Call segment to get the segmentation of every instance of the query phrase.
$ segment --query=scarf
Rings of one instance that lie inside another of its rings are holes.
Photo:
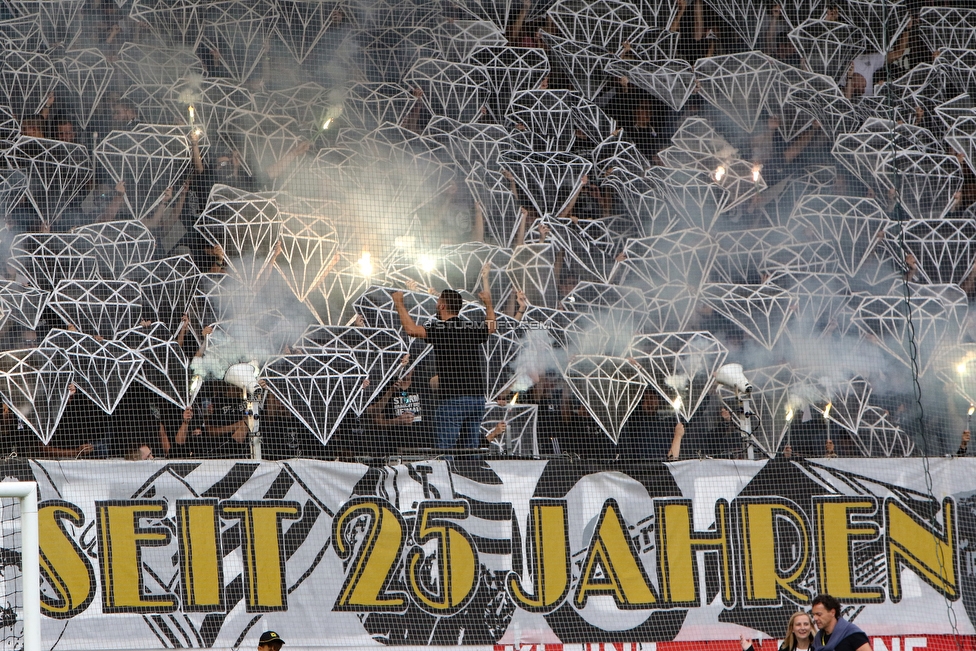
[[[839,618],[836,622],[833,631],[829,636],[829,639],[826,644],[823,641],[826,634],[823,630],[817,632],[814,637],[813,647],[814,651],[834,651],[839,643],[851,635],[858,633],[864,633],[861,629],[847,620]]]

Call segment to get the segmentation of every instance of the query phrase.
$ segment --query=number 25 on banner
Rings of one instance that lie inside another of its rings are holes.
[[[337,611],[370,612],[399,612],[405,610],[407,593],[392,590],[390,586],[407,537],[407,525],[398,511],[386,500],[374,497],[361,497],[348,501],[336,516],[333,523],[333,544],[338,555],[347,562],[348,574],[333,609]],[[409,551],[407,565],[407,579],[410,595],[420,608],[435,614],[448,615],[464,607],[474,594],[477,581],[477,556],[473,542],[455,522],[468,517],[468,504],[462,501],[431,501],[420,504],[413,538],[420,544]],[[436,551],[428,556],[421,545],[436,542]],[[435,586],[434,576],[438,577],[439,586]]]

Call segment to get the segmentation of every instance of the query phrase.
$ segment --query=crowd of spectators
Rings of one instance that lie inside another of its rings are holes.
[[[242,458],[252,455],[252,401],[241,397],[241,389],[209,377],[188,409],[181,409],[137,381],[131,384],[112,414],[107,414],[72,384],[65,411],[51,440],[45,446],[4,400],[0,429],[1,453],[50,458]],[[616,442],[610,440],[559,372],[541,373],[518,403],[536,405],[539,454],[627,461],[702,458],[745,458],[759,455],[745,432],[759,424],[739,406],[728,406],[711,391],[690,421],[682,422],[657,392],[647,389]],[[404,323],[406,335],[428,339],[441,354],[440,366],[434,354],[391,380],[361,415],[347,414],[330,440],[324,444],[272,393],[260,390],[260,432],[264,458],[386,458],[408,450],[492,447],[474,422],[467,423],[468,438],[444,438],[444,399],[463,397],[445,388],[444,351],[454,350],[440,342],[436,328]],[[215,183],[251,192],[281,190],[279,180],[329,143],[305,138],[272,165],[249,172],[241,152],[212,136],[208,154],[201,155],[200,130],[188,134],[192,163],[178,185],[165,188],[159,207],[141,221],[157,239],[157,256],[190,255],[200,272],[218,274],[226,271],[226,253],[194,228]],[[831,135],[817,124],[789,142],[783,139],[778,118],[767,114],[753,133],[729,133],[736,147],[761,169],[769,194],[759,194],[735,213],[740,228],[762,226],[762,206],[783,192],[784,182],[830,160]],[[625,76],[613,79],[593,101],[650,163],[663,166],[659,154],[686,119],[700,116],[716,124],[724,121],[717,109],[696,93],[678,111]],[[64,84],[54,87],[38,113],[17,116],[20,136],[80,144],[92,151],[109,132],[131,130],[142,121],[139,107],[126,96],[127,77],[116,75],[85,127],[78,122],[81,106]],[[26,198],[6,209],[6,233],[66,232],[79,226],[132,218],[125,205],[127,184],[96,163],[92,177],[57,220],[47,221]],[[854,59],[842,86],[848,99],[868,97],[918,65],[936,58],[918,35],[917,5],[910,2],[908,26],[889,52],[864,54]],[[705,0],[676,0],[673,18],[664,29],[677,35],[676,57],[693,64],[697,59],[746,51],[749,46]],[[73,46],[95,46],[113,63],[124,43],[149,43],[158,36],[146,23],[125,13],[114,0],[88,0],[78,19],[85,26]],[[786,457],[853,456],[861,454],[850,433],[808,413],[791,425],[778,454]],[[588,177],[563,214],[573,220],[610,220],[621,213],[621,202],[611,184]],[[546,37],[556,26],[528,0],[514,7],[504,31],[511,46],[549,50]],[[804,63],[788,37],[781,6],[773,4],[757,46],[779,62],[800,68]],[[7,320],[0,329],[0,348],[10,351],[34,347],[54,328],[75,329],[48,308],[35,330]],[[510,187],[525,215],[514,245],[546,241],[546,229],[534,224],[540,216],[509,176]],[[233,54],[206,40],[194,51],[208,78],[228,78],[222,59]],[[241,85],[257,96],[276,86],[276,69],[267,55]],[[555,271],[557,296],[561,301],[587,273],[561,257]],[[976,199],[976,175],[963,163],[964,182],[948,218],[960,216]],[[832,193],[864,196],[874,194],[851,175],[838,168]],[[207,331],[190,338],[188,319],[175,335],[188,359],[198,355]],[[401,124],[420,134],[435,116],[419,101]],[[543,87],[574,90],[574,80],[555,64]],[[898,421],[910,400],[900,396],[887,404],[893,421],[912,428],[909,415]],[[734,327],[703,312],[701,321],[735,341]],[[842,9],[828,3],[822,7],[825,20],[842,20]],[[457,20],[466,14],[450,5],[435,20]],[[937,117],[919,107],[915,124],[929,126]],[[477,216],[465,234],[470,239],[485,238]],[[498,310],[515,318],[522,312],[514,298]],[[574,147],[581,153],[595,145],[578,131]],[[337,8],[333,31],[346,34],[342,10]],[[976,276],[962,286],[971,299],[976,292]],[[25,281],[6,264],[2,270],[10,280]],[[491,398],[510,405],[510,390]],[[625,46],[621,59],[639,58],[631,48]],[[5,6],[0,22],[17,18]],[[455,209],[475,208],[457,197]],[[451,360],[456,369],[476,362]],[[64,54],[55,43],[50,52]],[[967,431],[960,452],[966,453]],[[314,58],[307,68],[322,64]]]

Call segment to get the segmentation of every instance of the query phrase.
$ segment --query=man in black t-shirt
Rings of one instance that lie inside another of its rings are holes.
[[[814,637],[813,651],[871,651],[868,637],[860,628],[841,617],[841,605],[837,599],[828,594],[821,594],[813,599],[811,613],[818,630]]]
[[[484,323],[475,323],[458,317],[463,305],[462,296],[456,290],[444,289],[437,302],[438,320],[421,327],[416,324],[406,308],[402,292],[395,292],[392,297],[404,330],[409,336],[427,340],[434,348],[438,380],[439,401],[434,420],[437,447],[441,449],[464,448],[478,448],[480,443],[480,427],[485,408],[486,375],[484,350],[482,346],[495,331],[496,323],[490,291],[482,291],[480,297],[486,306],[486,317]]]

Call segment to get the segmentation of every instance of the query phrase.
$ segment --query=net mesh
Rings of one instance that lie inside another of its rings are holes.
[[[0,0],[0,452],[6,476],[39,481],[45,648],[247,647],[270,628],[297,646],[442,645],[512,646],[661,643],[661,651],[708,639],[732,651],[739,635],[782,640],[790,614],[827,591],[841,597],[841,612],[873,637],[873,651],[971,648],[976,629],[970,429],[976,402],[976,248],[976,7],[960,0]],[[0,622],[22,622],[14,563],[4,566]]]
[[[2,643],[4,649],[23,649],[24,606],[23,601],[23,585],[21,576],[22,564],[22,550],[20,516],[20,501],[12,498],[0,498],[0,532],[2,532],[2,545],[0,545],[0,562],[3,566],[0,578],[0,592],[3,596],[3,603],[0,607],[0,625],[2,625]]]

